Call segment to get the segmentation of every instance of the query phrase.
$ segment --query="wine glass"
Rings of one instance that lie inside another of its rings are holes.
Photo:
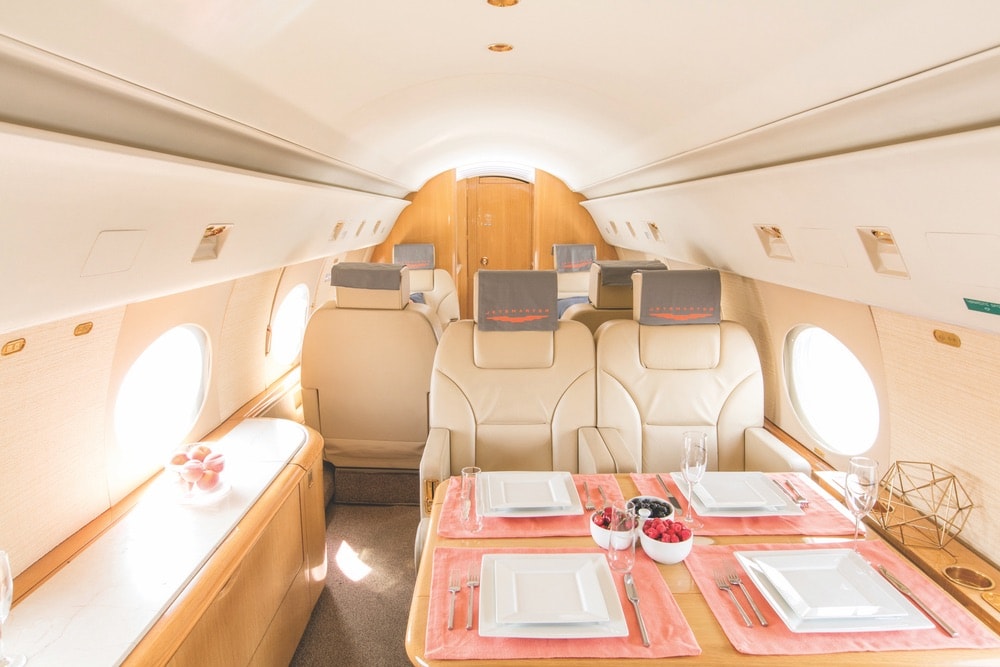
[[[480,532],[483,526],[483,520],[479,511],[477,494],[478,490],[479,477],[482,471],[479,467],[469,466],[461,469],[462,480],[461,493],[461,522],[465,529],[471,532]]]
[[[27,659],[22,655],[6,655],[3,649],[2,636],[2,627],[8,616],[11,608],[13,597],[13,577],[9,559],[7,552],[0,550],[0,667],[22,667]]]
[[[855,527],[853,544],[854,550],[858,552],[858,539],[861,517],[870,512],[876,500],[878,489],[877,462],[870,458],[858,456],[850,459],[845,484],[845,499],[850,510],[855,518]]]
[[[707,445],[707,437],[704,432],[688,431],[683,434],[684,448],[681,470],[684,478],[688,485],[687,506],[683,520],[691,528],[701,528],[704,524],[694,516],[692,507],[693,503],[693,486],[701,480],[706,469],[708,456]]]

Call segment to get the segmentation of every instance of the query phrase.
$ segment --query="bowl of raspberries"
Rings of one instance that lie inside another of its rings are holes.
[[[640,543],[646,554],[659,563],[668,564],[673,564],[681,562],[690,554],[693,544],[693,531],[681,521],[668,518],[649,518],[643,524],[639,535]]]

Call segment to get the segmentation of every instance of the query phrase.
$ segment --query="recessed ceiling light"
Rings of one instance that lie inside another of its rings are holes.
[[[518,4],[519,0],[487,0],[487,4],[498,7],[509,7]]]
[[[509,44],[505,43],[494,43],[487,46],[490,51],[497,52],[507,52],[512,50],[513,46]]]

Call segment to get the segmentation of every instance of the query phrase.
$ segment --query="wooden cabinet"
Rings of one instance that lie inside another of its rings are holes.
[[[207,563],[126,660],[125,665],[168,665],[182,667],[193,665],[276,665],[289,663],[326,579],[325,510],[323,506],[322,439],[310,430],[308,441],[259,498]]]

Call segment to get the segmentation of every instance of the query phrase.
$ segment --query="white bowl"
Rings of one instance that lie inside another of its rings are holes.
[[[693,531],[689,538],[681,542],[662,542],[647,536],[643,530],[639,534],[640,543],[646,554],[655,561],[664,564],[676,564],[684,560],[690,553],[693,547],[694,535]]]
[[[655,496],[647,496],[643,495],[630,498],[626,503],[636,507],[636,512],[638,515],[640,507],[658,508],[658,511],[650,515],[652,517],[660,516],[660,517],[673,519],[675,510],[673,505],[668,501]]]
[[[597,545],[604,549],[608,548],[611,534],[610,530],[594,523],[594,517],[599,514],[603,513],[603,509],[599,509],[587,515],[587,519],[590,529],[591,535]],[[637,539],[638,527],[633,536],[633,540]]]

